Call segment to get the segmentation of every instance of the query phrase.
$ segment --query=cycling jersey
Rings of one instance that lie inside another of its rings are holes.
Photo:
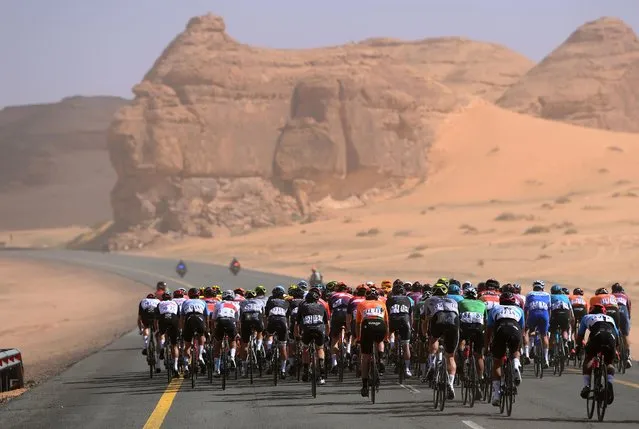
[[[500,304],[499,303],[499,294],[493,291],[486,291],[480,295],[478,299],[486,303],[486,306],[489,311],[494,305]]]
[[[471,325],[478,324],[484,326],[487,312],[486,304],[482,301],[475,299],[464,299],[458,303],[458,310],[461,325]]]
[[[344,292],[337,292],[332,294],[328,300],[329,307],[331,312],[330,316],[331,324],[330,330],[333,337],[340,335],[342,326],[345,326],[346,320],[346,316],[348,313],[348,306],[353,297],[351,294]]]
[[[302,341],[306,346],[312,342],[318,347],[322,347],[324,343],[325,327],[329,320],[327,309],[321,302],[308,302],[304,301],[298,306],[297,323],[301,330],[302,334]]]
[[[588,303],[583,295],[569,295],[568,297],[570,302],[573,309],[573,310],[577,307],[581,307],[586,309],[587,312],[588,310]]]
[[[493,336],[491,350],[494,358],[500,359],[506,355],[507,347],[512,352],[518,351],[522,342],[522,332],[525,326],[525,318],[524,311],[516,305],[496,305],[489,311],[487,321],[487,327],[493,329]]]
[[[617,293],[613,293],[616,299],[618,306],[624,306],[631,310],[631,304],[630,300],[626,294],[621,292]]]
[[[542,291],[532,291],[527,294],[525,308],[527,330],[533,331],[537,330],[542,335],[547,335],[550,325],[550,311],[551,299],[549,293]]]
[[[627,336],[629,335],[630,328],[631,310],[631,303],[629,297],[624,293],[613,293],[617,301],[619,309],[619,329],[622,335]]]
[[[551,306],[550,304],[551,311],[560,310],[573,310],[568,296],[564,294],[552,294],[551,297]]]
[[[619,332],[613,318],[607,315],[601,314],[588,314],[582,318],[578,334],[578,340],[582,340],[587,330],[591,331],[585,349],[586,353],[585,360],[588,361],[598,353],[601,352],[604,357],[604,363],[608,365],[612,364],[616,353],[616,343],[619,336]]]
[[[360,341],[361,354],[371,354],[373,350],[374,344],[378,343],[385,340],[389,323],[388,314],[385,303],[379,300],[365,300],[360,303],[357,308],[357,323],[359,327],[358,337]]]
[[[161,300],[164,293],[169,291],[161,290],[156,290],[155,292],[155,296],[157,300]]]
[[[422,309],[422,316],[429,318],[435,317],[438,313],[445,312],[450,312],[458,314],[458,303],[453,299],[447,296],[443,297],[437,296],[432,296],[424,302],[424,305]]]
[[[523,309],[525,308],[526,299],[524,295],[520,294],[515,294],[515,298],[519,307]]]
[[[190,343],[195,335],[203,335],[206,331],[205,319],[209,314],[207,305],[203,300],[197,299],[188,299],[181,305],[180,314],[186,318],[184,325],[183,334],[185,342]]]
[[[203,300],[206,304],[210,315],[213,313],[216,305],[219,300],[214,298],[204,298]]]
[[[265,312],[267,318],[285,318],[288,316],[289,306],[289,302],[282,298],[278,298],[270,297],[266,303]]]
[[[164,318],[166,318],[178,315],[179,309],[178,304],[171,300],[163,301],[159,302],[155,309],[156,313],[156,316],[161,316]]]
[[[239,321],[240,307],[240,303],[233,301],[221,301],[217,302],[215,308],[211,317],[217,321],[221,319],[227,319],[235,321]],[[182,306],[186,305],[186,303]]]
[[[410,297],[402,295],[391,295],[386,302],[386,307],[389,317],[389,330],[392,332],[398,332],[403,343],[409,342],[411,337],[411,326],[414,303]]]
[[[407,294],[408,297],[412,299],[414,303],[416,303],[420,301],[423,294],[422,292],[411,292]]]
[[[177,337],[179,325],[179,319],[178,315],[179,309],[178,305],[173,301],[170,300],[166,301],[161,301],[155,309],[156,314],[156,318],[158,321],[160,335],[168,334],[170,342],[173,345],[177,344]]]
[[[443,345],[446,353],[451,354],[455,352],[459,342],[459,323],[458,303],[453,299],[447,296],[442,297],[438,296],[433,296],[425,301],[422,316],[430,320],[428,327],[429,330],[428,334],[433,339],[443,338]]]
[[[153,319],[155,314],[155,310],[161,301],[157,299],[153,298],[145,298],[140,301],[138,314],[143,318]]]
[[[209,316],[208,308],[206,304],[203,300],[197,299],[187,299],[182,305],[180,311],[182,315],[187,316],[194,313],[196,314],[200,314],[205,316]]]
[[[276,334],[278,339],[282,343],[286,343],[288,336],[288,323],[287,325],[290,303],[283,298],[278,298],[270,297],[267,302],[265,311],[267,315],[267,324],[266,329],[269,334]]]
[[[388,314],[384,303],[378,300],[365,300],[358,304],[357,310],[356,321],[359,324],[363,323],[366,320],[383,320],[387,325],[388,321]]]
[[[185,298],[173,298],[175,299],[171,300],[177,304],[179,309],[181,309],[182,305],[187,299]]]
[[[595,305],[603,305],[606,309],[613,308],[618,309],[618,302],[616,296],[611,294],[599,294],[601,295],[596,295],[590,298],[589,306],[592,307]]]
[[[252,298],[241,302],[240,305],[240,314],[242,321],[247,320],[261,320],[264,313],[264,305],[263,301],[256,298]]]
[[[462,295],[456,294],[448,294],[447,296],[458,302],[460,302],[465,298]]]
[[[616,326],[615,322],[613,318],[607,315],[603,314],[588,314],[582,319],[579,331],[578,332],[578,337],[582,338],[585,336],[586,330],[590,330],[590,337],[592,337],[598,333],[603,330],[607,331],[609,330],[618,336],[619,332]]]

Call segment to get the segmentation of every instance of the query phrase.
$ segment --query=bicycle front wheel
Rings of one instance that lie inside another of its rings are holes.
[[[608,400],[608,393],[606,375],[606,370],[599,366],[598,370],[598,374],[596,378],[600,381],[597,384],[598,389],[597,390],[597,416],[600,423],[604,418]]]

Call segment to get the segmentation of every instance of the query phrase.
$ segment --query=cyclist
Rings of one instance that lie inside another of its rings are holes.
[[[240,356],[243,362],[243,374],[248,376],[248,346],[252,332],[256,330],[256,347],[258,351],[262,349],[262,338],[264,327],[263,323],[264,309],[264,304],[262,300],[257,299],[255,291],[250,290],[246,292],[245,300],[240,303],[240,327],[241,345]]]
[[[486,335],[487,343],[492,337],[491,349],[493,360],[493,369],[492,373],[493,389],[492,406],[499,406],[501,385],[501,368],[507,347],[513,356],[514,378],[515,385],[519,385],[521,381],[520,362],[519,358],[520,354],[519,350],[522,342],[522,335],[525,325],[525,321],[524,311],[517,304],[516,298],[512,292],[505,292],[500,295],[500,303],[492,308],[488,313]]]
[[[144,347],[142,351],[142,355],[147,355],[147,351],[149,336],[149,330],[155,319],[155,311],[160,301],[160,300],[156,298],[157,294],[149,293],[145,298],[140,301],[138,309],[138,317],[137,324],[141,335],[143,335]]]
[[[632,366],[632,362],[630,352],[629,333],[631,325],[631,302],[624,289],[619,283],[614,283],[611,288],[611,292],[616,298],[619,310],[619,323],[618,327],[621,334],[622,338],[625,343],[628,354],[628,358],[625,363],[626,368],[630,368]]]
[[[295,284],[293,284],[289,287],[287,300],[289,303],[289,315],[288,319],[289,333],[288,353],[289,367],[292,375],[296,371],[295,364],[295,356],[297,352],[295,340],[295,327],[297,320],[297,314],[299,309],[299,305],[304,301],[304,292]]]
[[[379,296],[379,292],[375,288],[371,288],[366,293],[366,299],[359,304],[357,308],[356,330],[360,344],[361,350],[361,365],[362,383],[361,396],[366,397],[369,393],[369,382],[368,375],[370,359],[373,352],[373,347],[378,347],[380,357],[384,351],[384,340],[388,338],[388,324],[389,320],[385,305],[378,300]],[[384,366],[380,358],[379,367],[379,373],[384,374]]]
[[[389,319],[389,329],[391,334],[390,341],[391,352],[393,350],[395,341],[394,333],[398,331],[401,338],[401,342],[400,346],[404,348],[405,372],[406,377],[411,378],[412,374],[410,370],[411,364],[410,341],[412,336],[411,329],[414,307],[414,301],[406,295],[405,287],[401,285],[393,286],[391,296],[387,299],[386,308]],[[409,287],[413,286],[408,282]],[[399,366],[399,361],[395,363]]]
[[[474,287],[468,286],[464,294],[464,299],[458,303],[458,307],[460,323],[460,349],[464,350],[466,341],[472,341],[474,354],[476,359],[477,371],[479,378],[477,385],[477,390],[478,396],[482,396],[479,390],[483,377],[484,369],[484,359],[483,355],[485,327],[487,315],[486,304],[482,301],[478,300],[478,293]]]
[[[600,304],[604,306],[606,310],[606,315],[613,318],[615,322],[615,326],[618,327],[620,326],[619,316],[619,312],[618,303],[615,295],[609,293],[608,289],[604,287],[605,288],[598,288],[595,292],[595,296],[590,298],[589,306],[592,307],[593,305]]]
[[[217,303],[214,312],[211,316],[213,333],[216,341],[214,347],[214,355],[219,357],[214,358],[215,372],[216,376],[220,374],[220,350],[225,334],[228,338],[230,357],[229,362],[231,371],[236,367],[235,357],[236,353],[236,343],[235,338],[237,331],[237,326],[239,322],[240,308],[240,304],[235,301],[235,293],[231,290],[227,290],[222,293],[222,301]]]
[[[561,334],[565,341],[565,347],[567,348],[569,339],[568,332],[571,326],[573,325],[574,317],[571,304],[568,296],[564,294],[562,287],[556,284],[551,287],[551,309],[549,329],[553,334],[550,339],[550,347],[554,346],[555,339],[554,334],[555,331],[560,330]],[[563,355],[568,356],[568,350],[565,350]]]
[[[461,294],[461,288],[458,281],[454,279],[451,279],[449,283],[448,293],[448,297],[449,297],[453,299],[457,302],[461,302],[464,298]]]
[[[210,315],[211,314],[213,313],[217,303],[221,300],[215,295],[215,293],[211,287],[206,287],[204,291],[204,297],[203,299],[207,305],[208,310]]]
[[[182,304],[187,300],[184,297],[185,292],[183,288],[182,288],[175,290],[173,294],[173,302],[174,302],[178,305],[178,309],[181,310]]]
[[[205,322],[208,318],[209,314],[207,305],[203,300],[199,299],[199,292],[197,288],[191,288],[188,292],[188,298],[182,305],[180,315],[180,324],[183,328],[184,348],[184,356],[186,361],[185,370],[185,378],[188,378],[190,371],[196,370],[196,368],[190,368],[191,350],[191,344],[194,338],[198,340],[199,344],[198,352],[201,371],[205,373],[206,367],[203,358],[203,353],[205,341],[205,334],[207,331]]]
[[[297,284],[297,285],[304,293],[304,295],[305,297],[309,290],[309,285],[307,281],[303,280],[300,280]],[[321,294],[321,289],[320,292]]]
[[[448,391],[448,399],[452,400],[455,396],[453,385],[456,371],[455,352],[459,342],[459,324],[458,302],[447,296],[448,291],[448,287],[444,281],[438,281],[432,289],[432,296],[426,300],[423,308],[422,321],[422,332],[428,332],[429,354],[429,366],[428,373],[426,377],[428,379],[434,375],[435,363],[435,355],[439,349],[439,339],[443,338],[444,346],[447,362],[447,368],[449,376]]]
[[[526,301],[525,295],[521,294],[521,285],[516,283],[514,284],[513,285],[514,293],[517,300],[517,305],[524,310]]]
[[[350,329],[346,327],[348,308],[348,304],[354,296],[347,292],[348,286],[342,282],[338,282],[333,293],[328,301],[330,310],[330,341],[332,364],[332,372],[337,374],[338,364],[337,354],[339,350],[338,344],[340,340],[342,327],[344,327],[347,333]],[[350,340],[346,334],[344,340],[348,344],[350,344]]]
[[[178,338],[179,324],[179,306],[171,298],[170,293],[165,293],[156,308],[156,329],[159,335],[163,337],[167,334],[171,345],[171,356],[173,361],[174,371],[174,377],[178,377],[178,358],[179,354],[177,338]],[[164,341],[161,341],[160,348],[160,360],[164,360]]]
[[[526,364],[530,362],[529,355],[529,345],[528,332],[537,330],[538,335],[542,337],[542,349],[544,357],[543,368],[549,368],[549,343],[548,334],[550,323],[550,315],[551,299],[549,294],[544,291],[545,283],[541,280],[535,280],[533,283],[533,291],[529,292],[526,297],[526,302],[524,310],[526,318],[524,334],[524,360]]]
[[[572,305],[574,319],[573,319],[571,340],[572,344],[571,348],[574,349],[575,345],[575,339],[578,329],[578,325],[583,317],[588,313],[588,302],[584,297],[584,293],[583,289],[579,288],[574,288],[572,295],[569,295],[570,304]]]
[[[156,285],[155,298],[159,300],[161,300],[163,295],[165,292],[169,292],[167,285],[167,283],[163,281],[159,281]]]
[[[488,311],[495,305],[499,304],[499,296],[500,296],[498,291],[500,287],[500,283],[496,280],[491,278],[485,282],[485,290],[483,293],[479,292],[479,299],[485,303]]]
[[[356,324],[357,308],[360,303],[366,299],[366,293],[369,288],[365,284],[361,284],[356,287],[355,294],[348,304],[347,313],[347,325],[351,334],[355,335],[357,331],[356,330]]]
[[[300,335],[305,348],[302,358],[304,366],[302,380],[307,383],[309,376],[309,361],[308,347],[312,341],[316,347],[316,353],[320,372],[319,383],[321,385],[325,384],[325,377],[324,373],[325,367],[324,339],[329,330],[329,316],[326,307],[319,302],[321,291],[317,288],[311,288],[306,295],[304,301],[299,305],[297,317],[296,330],[296,335]]]
[[[612,403],[614,399],[613,383],[615,370],[613,365],[616,349],[616,342],[619,335],[619,332],[613,318],[607,315],[605,306],[599,303],[595,303],[590,306],[589,314],[583,317],[580,326],[577,336],[577,344],[581,349],[586,331],[590,331],[588,342],[585,346],[585,357],[582,372],[584,380],[584,386],[579,394],[583,399],[587,399],[590,389],[590,382],[592,370],[591,365],[591,360],[600,352],[603,354],[604,362],[607,367],[607,376],[608,404]]]
[[[235,301],[239,302],[243,302],[245,299],[245,290],[242,288],[237,288],[234,290],[235,296]]]
[[[467,280],[462,285],[462,292],[466,293],[465,292],[468,288],[473,286],[472,282],[471,282]]]
[[[262,300],[264,304],[265,305],[266,305],[268,298],[266,295],[266,288],[262,285],[258,285],[255,289],[256,294],[256,298]]]
[[[268,298],[265,310],[265,315],[267,319],[266,330],[268,334],[266,345],[267,354],[271,352],[273,341],[273,335],[277,335],[279,342],[281,361],[281,377],[283,380],[286,376],[286,368],[288,357],[287,350],[288,328],[287,323],[290,305],[288,301],[284,299],[285,291],[284,286],[278,285],[272,291],[272,296]],[[271,369],[269,366],[268,373],[271,373]]]

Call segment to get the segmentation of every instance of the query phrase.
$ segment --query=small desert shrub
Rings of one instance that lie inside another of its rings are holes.
[[[582,206],[582,210],[601,210],[606,209],[602,206],[591,205],[587,205],[583,207]]]
[[[361,231],[356,234],[357,237],[361,237],[374,236],[378,235],[380,232],[381,231],[377,228],[372,228],[366,231]]]
[[[414,252],[408,255],[408,259],[412,259],[421,258],[424,256],[422,253],[416,252]]]
[[[525,236],[526,235],[537,234],[549,233],[550,232],[550,228],[540,225],[536,225],[531,227],[530,227],[524,231]]]
[[[399,237],[406,237],[411,235],[413,231],[409,230],[399,230],[394,233],[394,236]]]
[[[579,231],[575,228],[569,228],[564,231],[565,236],[566,235],[570,235],[579,233],[577,232]]]
[[[554,209],[554,207],[553,205],[548,203],[545,203],[540,206],[541,209],[550,210]]]
[[[599,174],[605,174],[609,173],[609,170],[605,168],[600,168],[598,171]]]
[[[540,254],[537,258],[537,260],[550,259],[551,259],[551,256],[546,254]]]
[[[458,228],[464,230],[464,233],[467,234],[474,234],[478,232],[477,228],[467,224],[463,224]]]
[[[426,249],[429,247],[426,245],[419,245],[414,248],[415,251],[421,251]]]
[[[608,146],[608,148],[606,148],[610,151],[617,152],[624,152],[623,149],[617,146]]]
[[[556,204],[566,204],[572,201],[567,196],[563,196],[558,198],[555,201]]]

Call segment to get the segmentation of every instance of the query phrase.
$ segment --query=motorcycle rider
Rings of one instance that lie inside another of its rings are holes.
[[[183,260],[180,260],[177,265],[176,268],[176,272],[182,277],[184,276],[187,270],[186,265]]]
[[[236,273],[240,271],[241,266],[237,258],[233,257],[230,263],[229,268],[232,272]]]

